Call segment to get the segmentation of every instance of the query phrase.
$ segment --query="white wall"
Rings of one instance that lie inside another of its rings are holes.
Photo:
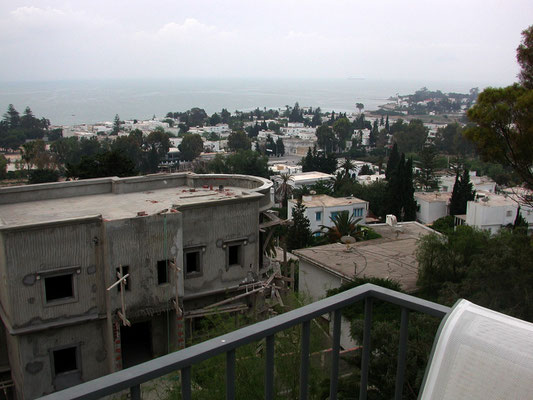
[[[342,283],[344,283],[343,279],[309,263],[308,263],[300,257],[299,266],[299,292],[303,292],[312,301],[316,301],[326,297],[327,290],[340,287]],[[344,317],[341,324],[341,333],[340,344],[342,348],[347,349],[355,347],[357,343],[353,341],[350,335],[350,324]]]
[[[429,202],[415,196],[416,201],[419,206],[419,210],[417,211],[416,216],[417,220],[424,224],[432,224],[435,220],[448,215],[448,208],[447,203],[445,200],[437,202],[435,201]]]
[[[310,228],[312,232],[320,230],[320,225],[324,225],[330,227],[335,225],[330,218],[332,212],[337,212],[348,211],[350,215],[353,215],[355,209],[363,209],[358,213],[362,213],[362,216],[356,216],[355,219],[362,218],[358,223],[362,225],[366,224],[366,219],[368,211],[367,208],[367,203],[359,203],[357,204],[353,204],[341,206],[327,207],[306,207],[305,214],[310,222]],[[292,214],[293,210],[296,205],[296,201],[289,201],[288,206],[288,219],[292,219]],[[317,212],[321,213],[321,218],[317,221],[316,214]]]

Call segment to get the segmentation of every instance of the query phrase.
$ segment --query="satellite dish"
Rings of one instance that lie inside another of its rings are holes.
[[[342,235],[341,239],[340,239],[343,244],[351,244],[356,242],[356,239],[354,237],[347,235],[343,236]]]

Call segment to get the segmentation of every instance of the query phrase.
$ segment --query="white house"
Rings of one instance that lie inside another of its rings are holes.
[[[493,234],[497,233],[501,228],[514,223],[517,213],[519,202],[513,196],[496,194],[488,192],[480,192],[476,194],[476,200],[467,202],[466,225],[473,226],[484,230],[488,230]],[[530,205],[521,204],[520,209],[522,217],[527,221],[531,228],[533,225],[533,209]]]
[[[416,192],[414,195],[417,206],[416,220],[424,224],[432,224],[435,220],[448,215],[449,209],[449,203],[452,192]]]
[[[335,177],[332,175],[316,171],[312,171],[308,172],[304,172],[297,174],[293,175],[288,182],[292,186],[295,188],[301,188],[304,186],[311,186],[321,181],[329,182],[333,181]]]
[[[357,182],[364,185],[373,183],[377,181],[385,180],[386,179],[385,174],[376,174],[372,175],[357,175],[356,178]]]
[[[372,229],[382,237],[380,239],[364,241],[348,245],[338,243],[296,250],[292,252],[299,258],[299,291],[305,293],[313,302],[326,297],[328,289],[337,288],[355,278],[371,277],[391,279],[399,283],[402,289],[408,293],[416,291],[416,284],[418,273],[418,263],[415,255],[419,238],[435,231],[416,222],[405,222],[391,225],[385,224],[378,224],[372,225]],[[350,323],[343,318],[341,325],[341,346],[345,349],[351,348],[357,345],[350,337]]]
[[[269,170],[274,173],[278,173],[281,175],[293,174],[297,174],[302,173],[302,166],[298,165],[278,164],[272,164],[274,165],[269,165]]]
[[[491,179],[487,176],[477,176],[477,171],[470,171],[470,180],[473,185],[475,191],[485,191],[493,193],[495,192],[496,183]],[[446,192],[452,192],[455,182],[455,175],[447,175],[439,177],[439,186],[441,191]]]
[[[326,195],[312,195],[310,196],[303,196],[302,203],[306,208],[305,213],[310,222],[310,229],[314,232],[320,230],[320,225],[329,226],[334,226],[332,218],[341,212],[346,211],[356,219],[360,219],[359,224],[365,224],[368,211],[368,202],[354,197],[348,197],[336,198]],[[292,219],[293,211],[297,203],[297,199],[292,199],[288,201],[288,219]]]

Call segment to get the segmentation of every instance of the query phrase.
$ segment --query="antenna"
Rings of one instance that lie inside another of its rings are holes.
[[[341,237],[341,243],[346,244],[346,248],[345,252],[349,252],[350,250],[350,244],[352,244],[356,242],[356,239],[353,237],[349,235],[346,235]]]

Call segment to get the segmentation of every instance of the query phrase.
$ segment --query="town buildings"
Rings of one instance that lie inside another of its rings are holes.
[[[0,188],[0,367],[6,369],[6,355],[18,399],[30,399],[95,378],[182,347],[188,326],[194,326],[194,318],[201,315],[204,306],[220,299],[253,288],[262,273],[263,234],[260,230],[263,212],[272,207],[271,182],[261,178],[238,175],[201,175],[179,173],[123,178],[115,177],[47,184]],[[246,301],[222,307],[222,311],[233,312],[249,308]]]
[[[361,224],[365,224],[368,211],[368,202],[354,197],[345,197],[337,198],[326,195],[311,195],[302,197],[302,204],[306,207],[305,212],[305,216],[309,219],[311,231],[315,232],[321,229],[321,226],[325,226],[330,227],[334,225],[333,218],[341,212],[346,212]],[[297,200],[293,199],[288,201],[288,219],[292,219],[293,212],[297,204]]]

